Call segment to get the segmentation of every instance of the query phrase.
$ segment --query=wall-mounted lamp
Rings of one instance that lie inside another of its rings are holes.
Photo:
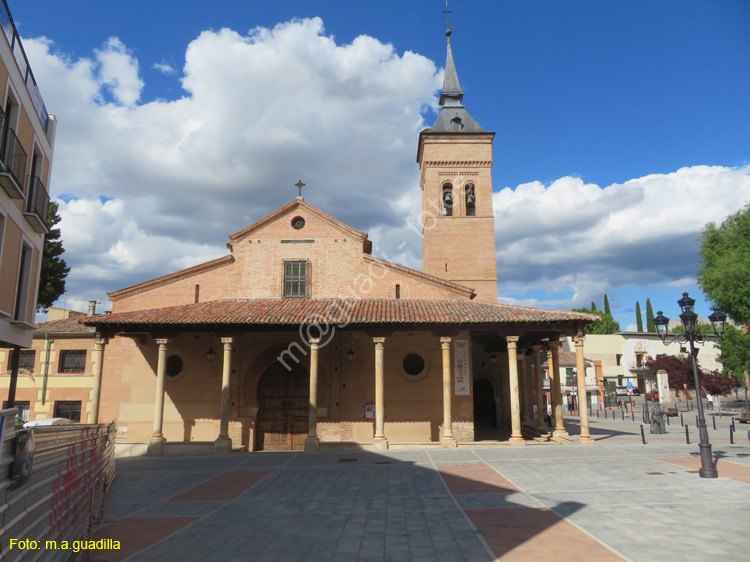
[[[350,333],[350,348],[348,352],[347,353],[347,358],[349,361],[353,361],[355,357],[355,354],[352,347],[352,337]]]
[[[206,358],[208,361],[212,361],[216,358],[216,354],[214,351],[212,346],[212,342],[213,334],[211,334],[211,341],[209,349],[206,353]]]
[[[484,369],[488,368],[487,367],[487,363],[483,361],[481,364],[481,367]]]
[[[495,353],[493,353],[490,358],[491,363],[495,364],[496,362],[497,364],[497,357]]]

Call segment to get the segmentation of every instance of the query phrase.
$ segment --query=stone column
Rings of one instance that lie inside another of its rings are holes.
[[[229,436],[229,419],[231,376],[231,366],[234,337],[224,337],[220,339],[224,346],[222,380],[220,421],[219,437],[215,440],[214,452],[218,454],[223,454],[231,452],[232,446],[232,442]]]
[[[308,435],[305,441],[304,447],[306,451],[315,451],[319,450],[319,439],[317,436],[317,412],[318,406],[317,399],[318,377],[318,358],[320,338],[311,338],[309,341],[310,347],[310,351],[309,412]]]
[[[443,407],[444,411],[443,428],[443,433],[441,439],[441,444],[445,447],[456,447],[456,441],[452,432],[452,374],[450,349],[452,338],[448,337],[440,337],[442,352],[443,374]]]
[[[388,443],[384,431],[384,349],[385,337],[374,337],[373,341],[375,345],[375,433],[373,443],[374,449],[388,449]]]
[[[548,361],[550,377],[554,377],[551,381],[551,393],[553,397],[554,419],[554,424],[555,428],[553,434],[555,436],[567,437],[568,434],[564,427],[562,401],[561,385],[559,367],[559,340],[550,340],[550,352]]]
[[[588,407],[590,402],[587,396],[586,387],[586,382],[585,363],[583,351],[585,336],[579,335],[574,338],[576,353],[577,377],[578,407],[581,431],[580,438],[580,443],[593,443],[594,441],[590,435],[588,415]]]
[[[102,381],[104,349],[109,340],[97,334],[94,342],[94,346],[92,354],[92,364],[94,381],[93,382],[91,410],[89,414],[88,421],[89,424],[99,424],[99,415]],[[47,362],[49,362],[49,349],[47,349]]]
[[[506,336],[508,350],[509,372],[509,384],[511,408],[511,431],[510,443],[517,445],[525,445],[521,430],[520,404],[517,349],[518,336]]]
[[[154,419],[154,429],[147,447],[147,454],[157,456],[162,455],[162,445],[165,440],[163,436],[163,423],[164,401],[167,349],[168,339],[155,339],[158,346],[157,373],[155,402]]]
[[[547,431],[547,426],[544,421],[544,409],[543,390],[542,379],[541,356],[541,346],[539,345],[532,346],[534,361],[534,373],[533,378],[536,391],[537,418],[536,429],[541,432],[546,433]]]

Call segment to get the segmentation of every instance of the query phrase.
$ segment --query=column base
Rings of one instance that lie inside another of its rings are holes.
[[[380,437],[375,437],[373,440],[373,447],[374,449],[383,450],[387,450],[388,448],[388,442],[386,438],[384,437],[378,438]]]
[[[309,437],[305,439],[304,448],[305,451],[318,451],[320,448],[320,442],[319,438],[315,437]]]
[[[525,440],[521,437],[515,437],[511,436],[509,440],[510,445],[521,446],[525,446],[526,444]]]
[[[441,437],[440,442],[443,447],[452,448],[453,448],[457,447],[457,443],[455,438],[452,436],[448,437]]]
[[[595,440],[589,436],[581,436],[579,440],[580,443],[588,444],[592,444],[595,443]]]
[[[215,440],[214,445],[214,454],[227,454],[231,452],[232,448],[232,442],[231,438],[227,437],[220,437]]]
[[[555,429],[552,433],[554,437],[569,437],[569,433],[565,430],[563,429],[557,430],[559,429]]]
[[[151,437],[148,442],[147,447],[147,456],[163,456],[163,444],[165,440],[163,437]]]

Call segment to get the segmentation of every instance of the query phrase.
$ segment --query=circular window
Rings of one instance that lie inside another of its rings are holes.
[[[166,375],[171,378],[177,377],[183,370],[184,364],[182,358],[177,355],[171,355],[167,358],[166,367]]]
[[[295,217],[292,221],[292,227],[297,230],[298,230],[302,229],[305,225],[305,219],[302,217]]]
[[[425,366],[425,362],[423,358],[418,354],[414,353],[409,353],[403,360],[402,364],[404,371],[408,374],[412,376],[417,376],[421,374],[424,370]]]

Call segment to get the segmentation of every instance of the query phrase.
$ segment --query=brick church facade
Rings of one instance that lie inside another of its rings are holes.
[[[99,422],[117,421],[120,439],[137,453],[172,454],[203,451],[319,449],[337,447],[382,448],[431,444],[454,446],[487,438],[524,445],[524,439],[551,431],[537,412],[542,412],[541,365],[545,350],[554,364],[561,335],[576,336],[577,356],[582,363],[582,327],[594,319],[589,315],[498,304],[491,174],[493,137],[465,111],[449,39],[444,86],[440,97],[441,111],[433,127],[420,132],[417,155],[422,187],[423,272],[373,256],[367,234],[350,227],[299,197],[229,237],[227,256],[110,293],[113,312],[40,324],[34,344],[52,379],[72,341],[85,352],[80,421]],[[557,380],[553,393],[557,437],[565,439]],[[48,416],[52,411],[36,404],[38,391],[27,389],[32,412]],[[590,440],[584,410],[580,441]],[[52,384],[49,399],[58,391],[65,384]]]

